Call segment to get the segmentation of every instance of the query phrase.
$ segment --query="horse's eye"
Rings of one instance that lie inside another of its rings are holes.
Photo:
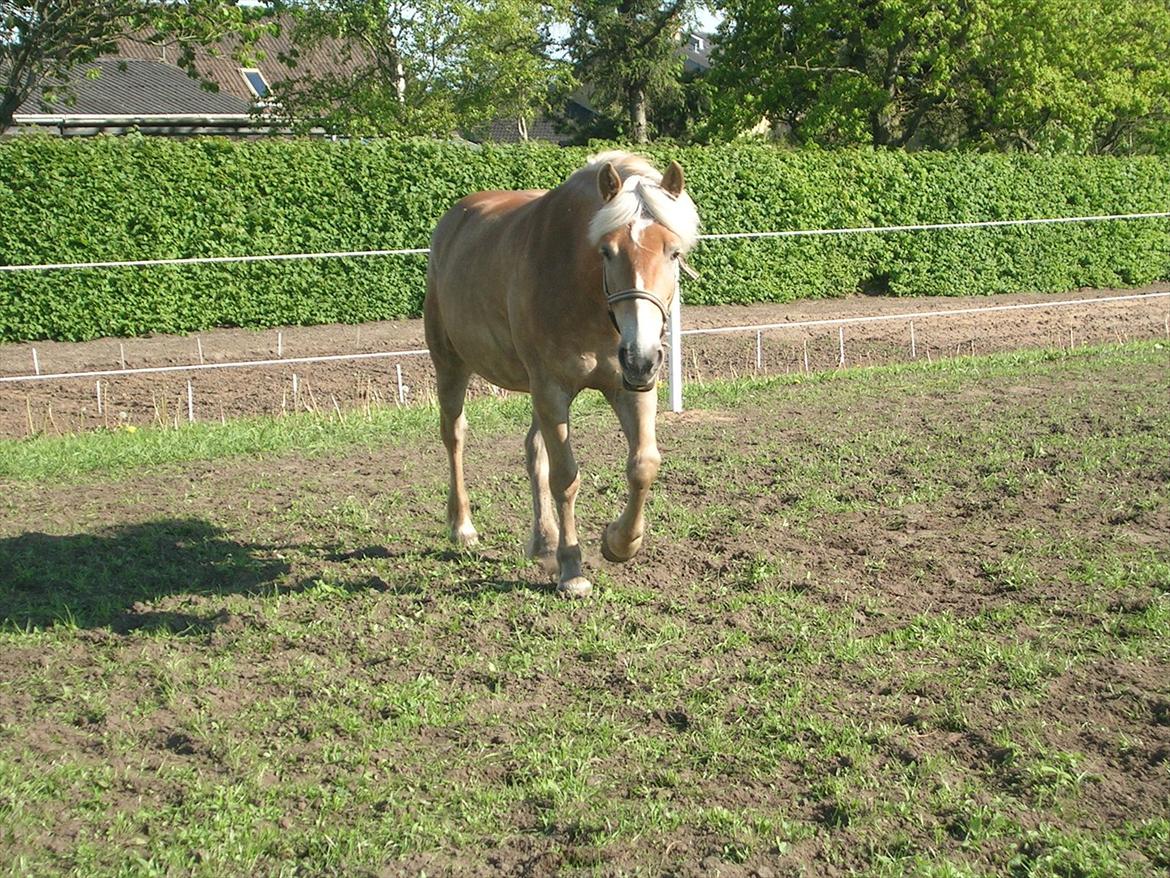
[[[607,260],[612,258],[613,252],[607,245],[599,249],[601,254]]]
[[[676,250],[671,252],[670,257],[673,260],[678,260],[680,257],[680,251]]]

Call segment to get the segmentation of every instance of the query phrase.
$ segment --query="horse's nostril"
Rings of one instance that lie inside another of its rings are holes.
[[[618,357],[622,372],[636,383],[644,383],[642,379],[650,378],[658,372],[664,360],[664,352],[660,346],[653,351],[640,352],[635,349],[619,346]]]

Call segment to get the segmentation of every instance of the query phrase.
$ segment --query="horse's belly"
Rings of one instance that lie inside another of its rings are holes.
[[[470,320],[459,330],[454,331],[448,330],[448,335],[458,355],[471,370],[496,386],[510,390],[527,392],[529,388],[528,372],[515,349],[510,335],[481,324],[477,326]]]

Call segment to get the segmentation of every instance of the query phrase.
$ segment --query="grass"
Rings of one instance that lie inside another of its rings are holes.
[[[368,413],[355,412],[345,415],[302,413],[276,418],[269,416],[236,419],[226,424],[207,422],[172,428],[111,429],[61,436],[38,436],[17,440],[0,440],[0,480],[83,479],[93,474],[102,479],[137,473],[148,467],[192,461],[291,453],[314,458],[355,447],[376,447],[389,441],[416,442],[433,437],[437,416],[433,404],[404,407],[372,407]],[[838,386],[846,399],[861,399],[875,386],[904,390],[924,378],[941,394],[986,375],[1025,377],[1033,370],[1057,367],[1066,374],[1107,367],[1112,363],[1142,363],[1152,368],[1167,365],[1167,350],[1161,342],[1085,347],[1072,350],[1032,350],[981,357],[959,357],[930,364],[923,362],[795,375],[688,384],[686,391],[686,406],[695,409],[724,409],[764,404],[783,387],[816,395],[825,384]],[[474,399],[468,406],[474,430],[491,433],[528,427],[530,407],[524,396]],[[604,402],[595,394],[583,394],[574,405],[575,418],[611,417]],[[660,408],[666,403],[666,388],[660,388]],[[891,437],[870,437],[874,441],[889,442]]]
[[[0,868],[17,875],[289,875],[540,871],[574,874],[705,874],[769,868],[780,874],[903,876],[1138,876],[1170,871],[1170,762],[1165,753],[1170,712],[1170,550],[1164,539],[1170,506],[1170,376],[1164,347],[1143,344],[691,386],[685,419],[663,419],[664,472],[652,495],[652,534],[644,557],[621,569],[590,560],[595,596],[585,603],[562,602],[518,550],[529,512],[518,441],[528,416],[518,400],[475,402],[468,467],[482,551],[449,553],[440,524],[446,477],[429,409],[392,410],[339,419],[306,417],[4,443],[0,458]],[[603,406],[587,399],[575,411],[584,484],[577,508],[592,538],[623,496],[621,443]]]

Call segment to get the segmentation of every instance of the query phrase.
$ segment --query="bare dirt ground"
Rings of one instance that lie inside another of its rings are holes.
[[[0,847],[36,874],[280,875],[293,862],[301,874],[614,875],[1164,875],[1170,867],[1170,703],[1166,371],[1160,351],[991,367],[971,378],[936,369],[907,382],[890,375],[753,390],[735,405],[668,420],[648,548],[625,568],[601,562],[595,537],[622,497],[622,451],[613,416],[582,417],[575,435],[585,481],[578,505],[598,594],[589,603],[558,602],[545,575],[517,555],[530,515],[520,448],[521,428],[475,434],[467,452],[481,548],[470,555],[446,551],[441,524],[446,462],[435,440],[343,449],[319,459],[296,453],[197,461],[90,479],[0,483],[0,762],[6,767]],[[1069,327],[1054,314],[1034,343],[1054,344]],[[899,305],[856,301],[817,308]]]
[[[191,382],[194,419],[204,420],[312,409],[355,409],[371,404],[428,399],[434,386],[429,360],[425,355],[310,364],[304,363],[99,378],[87,378],[0,385],[0,437],[11,438],[37,433],[74,432],[108,426],[176,423],[188,419],[187,382]],[[1170,335],[1170,297],[913,319],[913,348],[910,318],[844,326],[845,364],[867,365],[992,351],[1090,344]],[[83,343],[0,344],[0,377],[32,374],[34,348],[42,374],[196,364],[424,349],[422,320],[261,330],[223,329],[193,335],[99,340]],[[783,304],[684,308],[684,330],[961,310],[970,308],[1107,298],[1120,295],[1170,292],[1170,282],[1133,290],[1083,290],[1065,294],[1031,294],[955,299],[854,297]],[[684,382],[757,373],[766,374],[833,368],[840,363],[841,341],[837,325],[718,335],[694,335],[684,338]],[[473,393],[496,392],[481,383]]]

